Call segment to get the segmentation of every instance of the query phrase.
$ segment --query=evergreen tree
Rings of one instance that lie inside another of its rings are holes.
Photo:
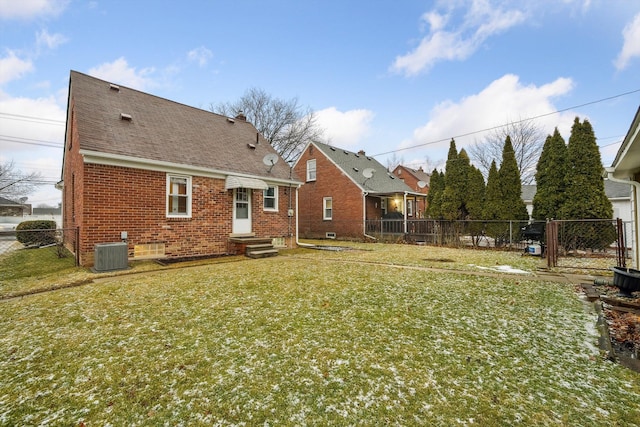
[[[429,191],[427,195],[427,216],[433,219],[440,219],[442,216],[441,202],[442,204],[442,196],[445,186],[444,173],[440,172],[435,168],[431,173]]]
[[[560,218],[560,210],[564,202],[566,195],[566,180],[567,148],[564,140],[556,127],[552,136],[547,136],[542,153],[538,162],[535,175],[537,187],[536,193],[533,200],[533,210],[532,215],[535,220],[543,220],[555,218]]]
[[[485,193],[485,185],[484,178],[481,171],[473,165],[471,165],[468,172],[468,187],[467,192],[466,205],[468,212],[468,219],[477,220],[483,218],[483,212]]]
[[[458,155],[456,152],[455,140],[452,140],[446,165],[445,178],[445,187],[442,200],[442,213],[444,218],[448,220],[463,220],[467,218],[468,214],[466,203],[470,161],[468,156],[463,149]]]
[[[507,136],[504,146],[501,165],[498,172],[501,197],[502,197],[502,204],[501,219],[508,220],[528,220],[528,214],[525,203],[522,199],[522,187],[519,169],[511,141],[511,137]]]
[[[481,171],[473,165],[470,165],[468,172],[468,182],[466,204],[468,215],[467,219],[472,220],[477,220],[482,219],[484,203],[485,187],[484,178]],[[485,229],[483,222],[474,221],[469,223],[468,224],[468,232],[472,235],[474,246],[477,245],[482,234]]]
[[[500,213],[502,209],[502,198],[499,180],[498,169],[495,160],[493,160],[489,169],[487,183],[485,193],[485,200],[483,210],[483,219],[490,220],[495,220],[500,219]]]
[[[602,164],[599,150],[591,124],[585,119],[582,124],[576,116],[567,148],[567,187],[566,198],[560,210],[562,219],[611,219],[613,215],[613,208],[605,193],[602,173]],[[576,224],[571,231],[573,244],[569,244],[569,249],[588,249],[601,249],[615,240],[615,230],[612,225],[605,230],[594,228],[593,224],[584,223]]]

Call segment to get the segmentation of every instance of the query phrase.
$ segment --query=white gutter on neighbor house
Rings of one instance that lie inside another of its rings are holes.
[[[631,204],[632,210],[632,215],[634,219],[632,223],[633,230],[632,234],[633,264],[637,269],[640,265],[640,253],[637,244],[639,236],[639,231],[636,226],[639,222],[639,204],[638,195],[640,192],[640,183],[630,178],[626,179],[622,179],[614,177],[615,168],[611,167],[607,167],[603,169],[606,174],[606,178],[614,182],[631,185],[632,187],[632,199],[633,203]]]

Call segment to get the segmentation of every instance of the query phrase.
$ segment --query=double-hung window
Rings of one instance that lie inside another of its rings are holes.
[[[278,211],[278,186],[273,186],[263,191],[263,209],[266,211]]]
[[[316,181],[316,159],[312,159],[307,161],[306,178],[306,182],[312,181]]]
[[[413,200],[407,200],[407,216],[412,217],[413,215]]]
[[[166,210],[167,217],[190,218],[191,216],[191,177],[174,175],[167,175],[167,212]]]
[[[323,219],[326,220],[332,220],[332,211],[333,213],[332,198],[330,197],[324,197],[323,200]]]

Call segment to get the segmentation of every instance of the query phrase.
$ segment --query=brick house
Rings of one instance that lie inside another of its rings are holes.
[[[94,248],[96,244],[126,241],[129,259],[194,257],[237,253],[244,249],[243,239],[266,238],[282,245],[294,245],[296,233],[292,207],[296,204],[296,190],[301,184],[292,173],[289,166],[244,116],[229,118],[114,84],[71,70],[61,187],[63,193],[62,215],[64,228],[79,228],[79,257],[81,266],[94,265]]]
[[[375,237],[386,227],[397,235],[406,233],[407,221],[415,217],[415,201],[426,196],[413,190],[403,182],[392,174],[381,164],[363,151],[353,152],[317,142],[312,142],[306,146],[293,168],[297,176],[301,177],[305,182],[299,190],[298,221],[299,236],[306,238],[336,238],[357,239]],[[383,225],[382,220],[388,221]]]
[[[1,197],[0,198],[0,217],[22,217],[29,214],[31,209],[31,205],[18,202]]]
[[[425,172],[421,166],[417,169],[410,168],[399,164],[393,171],[392,173],[415,191],[415,192],[420,193],[426,196],[428,194],[430,181],[430,173]],[[416,200],[415,213],[417,218],[424,218],[426,210],[426,198],[417,198]]]

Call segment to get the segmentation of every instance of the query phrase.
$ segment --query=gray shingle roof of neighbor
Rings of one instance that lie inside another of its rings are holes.
[[[630,198],[631,194],[631,188],[629,184],[620,183],[605,179],[604,181],[605,193],[608,199]],[[526,201],[532,201],[536,193],[537,189],[537,185],[522,185],[522,199]]]
[[[416,193],[400,179],[387,171],[387,168],[372,157],[331,146],[323,143],[314,142],[313,144],[338,166],[341,170],[360,186],[365,191],[372,193],[386,194],[395,193]],[[371,178],[366,178],[362,173],[367,169],[372,169],[375,171]]]
[[[3,198],[5,197],[0,197],[0,205],[5,206],[22,206],[20,203],[13,201],[9,199]]]
[[[267,179],[288,180],[291,176],[298,181],[287,163],[280,156],[272,169],[263,162],[265,155],[277,152],[251,123],[239,118],[231,118],[182,104],[133,89],[114,84],[71,70],[70,81],[70,99],[75,100],[74,109],[81,150],[86,150],[125,157],[206,169],[217,172],[243,174]]]

